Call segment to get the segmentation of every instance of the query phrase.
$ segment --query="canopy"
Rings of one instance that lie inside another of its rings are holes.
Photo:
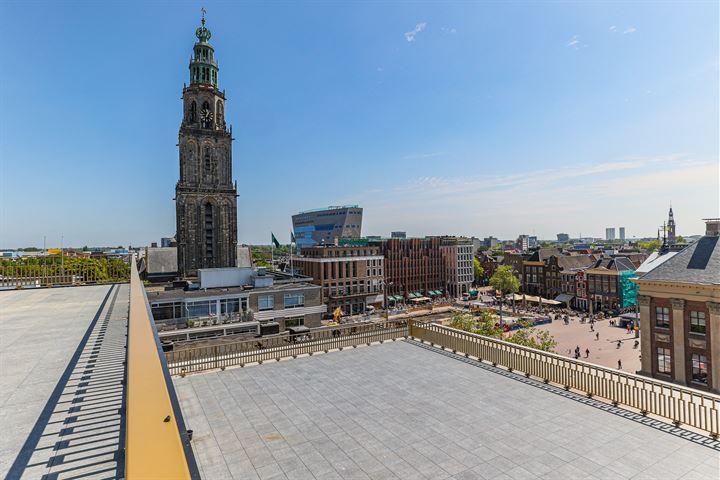
[[[554,300],[562,303],[569,303],[574,297],[574,296],[570,294],[566,294],[562,293],[564,294],[559,294]]]
[[[541,303],[544,305],[555,306],[561,304],[561,302],[554,300],[546,299],[541,297],[529,295],[524,296],[519,294],[514,294],[512,295],[507,295],[506,299],[512,300],[514,298],[515,301],[525,301],[531,303]]]
[[[489,303],[493,302],[494,300],[494,298],[490,296],[486,295],[480,295],[479,298],[482,302]]]
[[[422,296],[420,297],[411,299],[411,302],[415,302],[418,303],[428,301],[432,300],[431,299],[427,297]]]

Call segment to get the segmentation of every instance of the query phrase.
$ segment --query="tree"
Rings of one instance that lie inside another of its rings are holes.
[[[552,334],[545,330],[539,330],[536,328],[531,328],[532,323],[528,322],[522,323],[522,328],[513,331],[509,335],[505,335],[503,330],[496,321],[495,315],[483,311],[479,316],[459,312],[452,315],[449,325],[450,327],[476,334],[484,336],[503,340],[520,345],[545,351],[552,352],[557,345],[557,342]]]
[[[650,241],[640,241],[638,242],[638,246],[643,250],[650,251],[654,251],[658,250],[661,246],[662,244],[661,240],[652,240]]]
[[[676,239],[676,243],[679,244],[685,244],[686,242],[686,240],[681,236],[677,236]]]
[[[508,294],[518,292],[520,285],[518,278],[514,276],[511,265],[503,265],[498,267],[488,282],[504,296]]]
[[[474,257],[474,274],[475,282],[476,284],[480,284],[484,274],[484,270],[478,258]]]

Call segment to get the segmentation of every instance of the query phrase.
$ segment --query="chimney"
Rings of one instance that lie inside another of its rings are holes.
[[[706,224],[706,229],[705,236],[720,236],[720,218],[714,218],[710,219],[703,219]]]

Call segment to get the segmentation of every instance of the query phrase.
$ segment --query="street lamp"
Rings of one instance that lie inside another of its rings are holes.
[[[384,303],[385,313],[385,321],[388,322],[389,318],[389,309],[388,300],[387,289],[388,287],[393,285],[393,282],[388,282],[383,284]]]

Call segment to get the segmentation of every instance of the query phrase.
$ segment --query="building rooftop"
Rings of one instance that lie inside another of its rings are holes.
[[[646,417],[481,363],[407,340],[290,360],[173,378],[188,429],[194,430],[193,447],[203,478],[272,479],[381,479],[398,478],[461,479],[556,478],[560,479],[653,478],[715,478],[718,472],[719,450],[692,440],[692,434],[659,422],[648,422]]]
[[[0,357],[2,364],[0,379],[0,478],[16,478],[123,477],[121,428],[125,373],[124,368],[129,296],[129,285],[0,291]]]
[[[720,285],[720,240],[720,236],[704,236],[646,274],[642,277],[642,281],[667,281],[675,283],[685,283],[715,285]]]

